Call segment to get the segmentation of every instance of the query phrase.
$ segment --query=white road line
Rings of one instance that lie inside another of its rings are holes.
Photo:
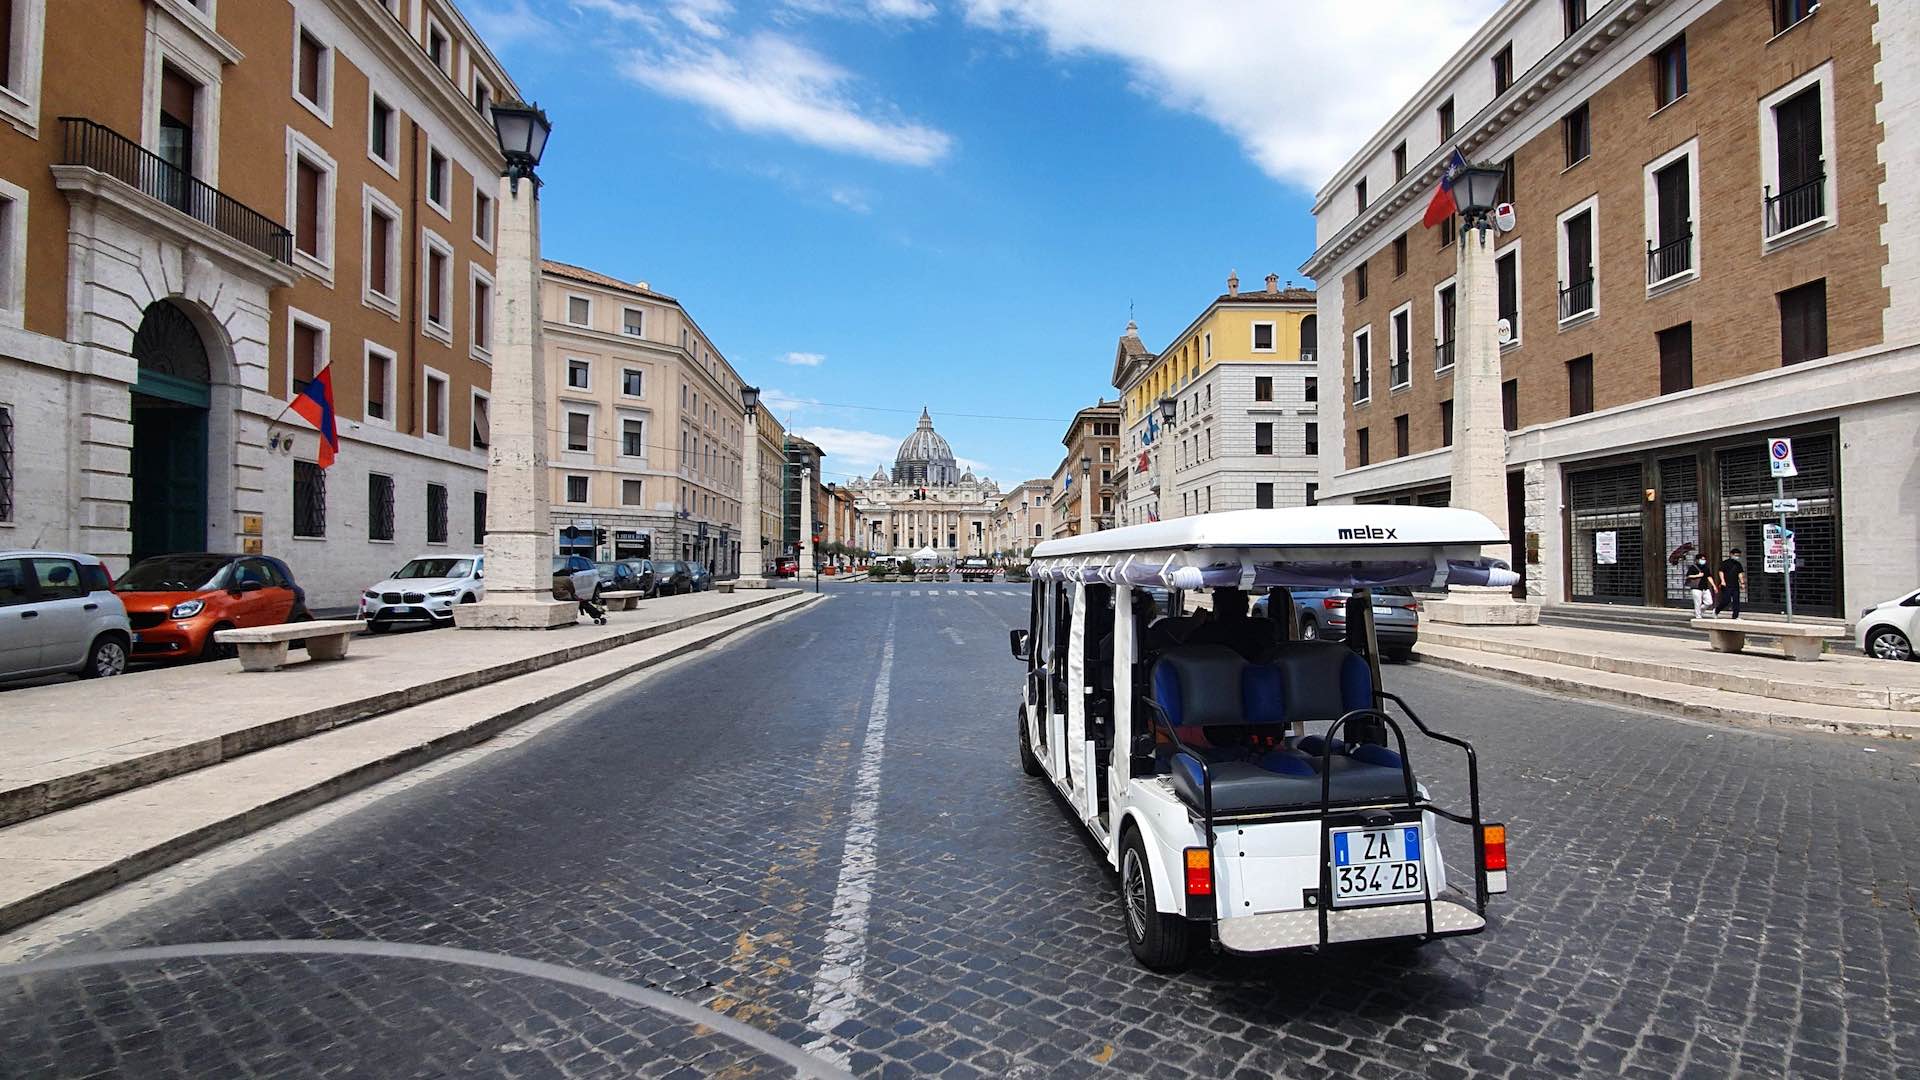
[[[849,1051],[833,1042],[832,1030],[849,1018],[861,992],[870,904],[877,864],[876,843],[881,765],[887,728],[894,649],[895,618],[891,613],[884,633],[880,667],[877,674],[845,838],[841,863],[820,971],[814,981],[807,1027],[817,1034],[803,1048],[845,1069],[850,1062]]]
[[[964,642],[956,629],[950,626],[943,628],[943,631],[956,647],[964,647]]]

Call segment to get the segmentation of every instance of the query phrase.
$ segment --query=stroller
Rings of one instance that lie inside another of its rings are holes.
[[[600,583],[598,570],[590,568],[569,574],[569,590],[579,605],[580,613],[593,619],[595,625],[605,625],[608,621],[605,615],[605,609],[594,602]]]

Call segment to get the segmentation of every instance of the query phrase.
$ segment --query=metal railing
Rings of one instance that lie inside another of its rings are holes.
[[[1769,186],[1763,186],[1766,237],[1771,238],[1825,216],[1825,175],[1821,172],[1806,182],[1773,195]]]
[[[1589,278],[1559,287],[1559,307],[1560,317],[1563,321],[1594,310],[1595,279]]]
[[[1391,385],[1396,388],[1409,385],[1411,381],[1411,372],[1410,353],[1403,353],[1392,358],[1390,362],[1390,375]]]
[[[280,262],[292,263],[293,240],[291,230],[201,181],[110,128],[81,117],[61,117],[63,145],[61,164],[82,166],[104,173],[163,203]]]
[[[1692,235],[1690,232],[1656,248],[1652,241],[1648,241],[1647,258],[1647,280],[1650,285],[1675,277],[1692,269]]]
[[[1450,368],[1454,365],[1455,342],[1450,339],[1435,344],[1435,371],[1441,371]]]

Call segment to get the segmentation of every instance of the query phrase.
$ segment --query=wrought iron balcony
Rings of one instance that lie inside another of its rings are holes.
[[[1826,213],[1825,200],[1825,177],[1823,172],[1800,184],[1773,196],[1770,186],[1763,186],[1763,197],[1766,235],[1769,239],[1824,217]]]
[[[60,164],[90,168],[111,177],[280,262],[292,263],[292,233],[284,226],[201,181],[114,130],[82,117],[61,117],[63,146]]]
[[[1564,321],[1591,311],[1595,308],[1595,283],[1593,277],[1559,287],[1559,303],[1560,319]]]
[[[1656,248],[1649,240],[1647,255],[1647,281],[1649,286],[1683,274],[1692,269],[1692,235],[1690,232]]]

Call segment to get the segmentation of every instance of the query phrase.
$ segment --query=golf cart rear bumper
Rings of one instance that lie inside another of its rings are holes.
[[[1433,931],[1428,932],[1425,905],[1419,902],[1333,909],[1327,912],[1327,945],[1340,945],[1374,941],[1410,939],[1419,940],[1476,934],[1485,930],[1487,923],[1463,898],[1433,900]],[[1216,925],[1216,937],[1221,949],[1233,953],[1255,955],[1318,947],[1320,940],[1318,908],[1219,919]]]

